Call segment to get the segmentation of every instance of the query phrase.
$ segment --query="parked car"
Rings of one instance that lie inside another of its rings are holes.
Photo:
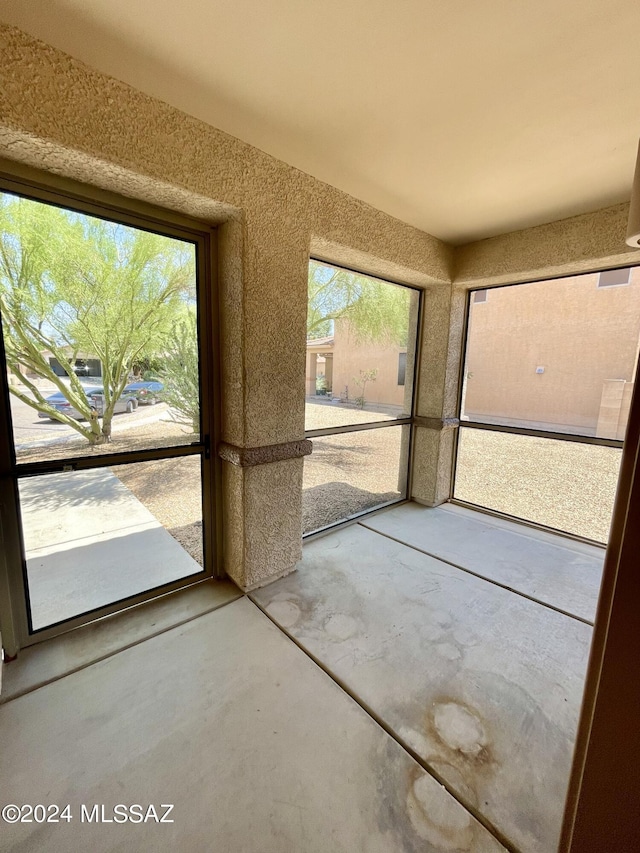
[[[62,392],[58,392],[46,398],[46,402],[57,410],[78,420],[82,420],[86,417],[70,403]],[[133,412],[138,406],[138,401],[135,393],[130,393],[125,390],[115,404],[114,413]],[[100,387],[91,387],[85,386],[85,391],[89,405],[95,407],[100,414],[102,414],[103,401],[102,397],[104,388]],[[37,416],[54,420],[47,413],[39,411]]]
[[[137,409],[138,405],[138,400],[135,393],[128,392],[125,388],[116,403],[114,409],[114,414],[125,412],[131,413]],[[102,414],[103,399],[102,401],[103,387],[86,389],[87,396],[92,405],[97,409],[100,415]]]
[[[139,403],[143,404],[154,405],[162,400],[162,394],[164,387],[162,382],[158,381],[139,381],[128,384],[125,388],[123,392],[134,392]]]

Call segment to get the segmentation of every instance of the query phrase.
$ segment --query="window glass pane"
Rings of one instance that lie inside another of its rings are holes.
[[[411,411],[419,296],[417,291],[364,275],[340,269],[312,260],[309,266],[306,384],[306,430],[392,419],[409,416]],[[401,383],[401,365],[405,366]]]
[[[12,422],[18,462],[169,446],[199,441],[200,419],[195,244],[10,194],[0,193],[0,310],[11,397]]]
[[[313,453],[304,460],[303,503],[303,530],[307,533],[345,519],[355,514],[404,497],[406,488],[406,474],[409,448],[410,428],[406,426],[395,426],[313,438]]]
[[[629,284],[630,272],[630,268],[623,268],[621,269],[617,269],[604,271],[599,274],[598,286],[600,287],[617,286]]]
[[[631,270],[628,286],[602,288],[598,273],[492,289],[484,303],[471,299],[463,390],[462,419],[616,439],[624,439],[638,355],[640,327],[640,267]]]
[[[454,498],[468,502],[603,543],[607,543],[617,484],[622,451],[617,448],[470,428],[460,428]]]
[[[37,630],[202,571],[202,500],[200,455],[83,471],[56,473],[19,480],[19,493],[26,558],[28,588],[33,628]]]

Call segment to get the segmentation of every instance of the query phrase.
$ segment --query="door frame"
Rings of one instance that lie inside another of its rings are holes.
[[[71,457],[61,460],[16,464],[14,453],[9,391],[2,330],[0,325],[0,544],[0,629],[5,659],[12,659],[20,649],[93,621],[190,585],[224,577],[221,556],[221,467],[215,451],[220,433],[220,408],[219,309],[217,278],[216,227],[183,215],[69,180],[22,167],[14,173],[3,162],[0,171],[0,190],[190,242],[195,246],[200,373],[201,434],[198,444],[102,454],[98,457]],[[47,628],[31,631],[29,627],[25,560],[17,481],[27,476],[66,470],[84,470],[159,459],[198,455],[201,459],[204,571],[117,601]]]

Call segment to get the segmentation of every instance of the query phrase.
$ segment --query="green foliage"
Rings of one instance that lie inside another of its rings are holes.
[[[161,358],[155,355],[145,355],[135,360],[132,366],[131,371],[135,377],[143,378],[150,381],[156,379],[162,364]]]
[[[178,422],[188,426],[195,433],[200,431],[199,379],[199,364],[197,344],[197,320],[195,311],[187,311],[181,320],[176,323],[164,353],[160,376],[164,384],[163,397],[174,412]]]
[[[307,339],[327,336],[332,333],[333,321],[348,320],[358,341],[407,346],[412,292],[408,289],[362,275],[334,268],[312,260],[309,265],[308,291]]]
[[[0,306],[8,367],[20,378],[21,385],[10,385],[11,392],[29,405],[72,427],[92,443],[109,440],[114,407],[135,364],[158,353],[186,302],[195,296],[194,255],[192,246],[181,241],[0,192]],[[81,384],[73,371],[73,365],[79,354],[100,359],[103,371],[104,405],[101,428],[95,417],[91,421],[89,407]],[[88,425],[53,410],[26,373],[50,380],[88,420]],[[49,351],[67,371],[66,382],[54,373],[44,352]]]

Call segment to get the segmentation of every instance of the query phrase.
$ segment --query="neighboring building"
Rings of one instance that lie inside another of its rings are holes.
[[[73,359],[74,365],[74,372],[81,377],[89,377],[102,378],[102,365],[100,360],[90,356],[86,353],[80,353]],[[56,357],[46,350],[43,354],[47,359],[51,368],[56,375],[61,376],[67,375],[67,372]],[[71,363],[71,348],[67,347],[64,349],[68,351],[70,356],[69,360]]]
[[[317,381],[321,376],[324,380],[324,396],[333,392],[333,365],[334,335],[307,341],[306,374],[306,396],[317,396],[319,389]]]
[[[311,397],[328,395],[346,402],[353,402],[359,397],[364,396],[367,404],[405,408],[405,389],[411,385],[406,383],[407,348],[387,343],[360,342],[347,320],[336,320],[333,336],[307,341],[307,359],[306,378],[307,396]],[[361,384],[362,372],[367,373],[375,370],[375,378],[367,381],[364,392]],[[316,382],[322,376],[324,383]]]
[[[636,267],[473,292],[472,297],[462,413],[468,419],[534,428],[538,427],[618,439],[624,438],[637,360],[640,331],[640,268]]]

